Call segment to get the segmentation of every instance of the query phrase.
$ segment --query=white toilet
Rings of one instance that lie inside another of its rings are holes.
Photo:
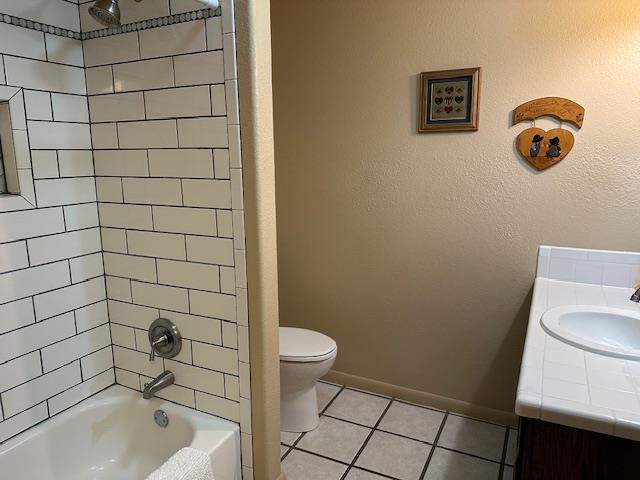
[[[319,421],[316,388],[316,382],[330,370],[337,355],[337,344],[333,339],[321,333],[305,329],[286,327],[280,327],[279,332],[280,345],[281,423],[281,430],[289,432],[306,432],[315,429],[318,425]]]

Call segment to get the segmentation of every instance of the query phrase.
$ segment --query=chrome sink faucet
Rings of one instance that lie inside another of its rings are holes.
[[[638,288],[633,294],[630,299],[631,301],[636,303],[640,303],[640,288]]]
[[[159,391],[175,383],[175,377],[173,373],[169,371],[165,371],[157,377],[148,383],[145,383],[143,393],[143,399],[150,399]]]

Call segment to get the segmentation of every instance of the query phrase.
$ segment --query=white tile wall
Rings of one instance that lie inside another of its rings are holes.
[[[87,91],[88,95],[93,95],[107,93],[113,93],[114,89],[113,72],[111,66],[105,66],[103,67],[97,67],[85,69],[86,80],[87,84]]]
[[[169,57],[114,65],[112,75],[116,92],[135,91],[156,88],[166,88],[174,86],[173,60]]]
[[[196,20],[196,21],[166,26],[158,28],[145,30],[140,32],[140,54],[142,59],[158,57],[163,57],[206,50],[206,32],[204,26],[204,20]]]
[[[46,60],[46,51],[43,39],[44,34],[33,30],[29,30],[16,26],[3,23],[0,26],[0,42],[3,46],[3,53],[41,60]]]
[[[83,42],[83,47],[85,59],[85,64],[87,67],[139,60],[139,55],[138,32],[130,32],[128,33],[99,38],[90,39]]]
[[[83,68],[72,66],[56,64],[24,58],[5,56],[4,60],[7,84],[37,90],[45,90],[53,92],[67,93],[83,95],[86,93],[86,86]]]
[[[175,371],[177,388],[165,395],[172,400],[236,421],[240,420],[241,384],[244,399],[250,395],[246,309],[246,291],[240,290],[240,300],[236,301],[237,286],[245,287],[241,188],[233,189],[231,178],[241,182],[239,148],[235,145],[233,155],[228,151],[230,126],[238,124],[237,87],[233,78],[225,86],[225,67],[221,50],[223,43],[221,19],[197,21],[139,32],[140,60],[134,55],[128,60],[112,56],[110,63],[104,55],[94,64],[104,64],[106,71],[93,73],[92,119],[117,124],[117,147],[95,152],[95,166],[98,183],[102,231],[105,251],[105,266],[115,355],[117,381],[136,389],[161,369],[147,361],[146,328],[160,314],[175,321],[192,350],[176,359],[164,361],[164,367]],[[128,96],[137,109],[135,115],[126,119],[117,116],[125,110],[104,108],[98,102],[106,102],[112,89],[108,70],[113,70],[114,90]],[[125,42],[135,46],[136,41],[115,39],[111,47],[108,38],[99,41],[103,52],[112,52]],[[239,142],[238,127],[231,129],[235,142]],[[144,112],[140,111],[139,94],[144,95]]]
[[[4,65],[0,81],[23,89],[25,114],[28,120],[24,134],[29,136],[30,156],[18,160],[34,170],[36,204],[38,208],[0,214],[0,398],[4,412],[0,427],[0,442],[71,405],[111,383],[108,376],[113,374],[111,362],[99,361],[81,372],[81,362],[98,350],[110,349],[110,343],[97,209],[82,50],[80,41],[1,23],[0,28],[0,65]],[[78,31],[78,6],[63,0],[25,0],[20,2],[0,1],[0,12]],[[26,181],[21,187],[28,190]]]
[[[92,122],[110,122],[132,120],[140,120],[145,118],[144,107],[144,99],[142,93],[121,93],[108,95],[95,96],[89,97],[89,103]]]
[[[188,87],[158,90],[145,92],[144,97],[147,118],[151,119],[164,118],[207,116],[211,114],[210,93],[209,86],[198,86],[194,87]]]
[[[166,368],[176,372],[176,385],[161,394],[167,399],[241,423],[245,457],[250,456],[250,394],[240,150],[233,3],[226,0],[220,16],[86,40],[82,42],[0,23],[0,83],[23,87],[38,209],[0,214],[0,392],[5,418],[0,424],[0,442],[115,382],[136,389]],[[182,331],[186,350],[173,360],[148,361],[147,327],[159,315],[173,320]],[[194,0],[164,0],[141,2],[121,0],[124,23],[200,9]],[[63,5],[49,16],[49,24],[86,31],[98,27],[87,17],[88,1],[77,5],[61,0],[52,0]],[[0,0],[0,12],[32,18],[14,3]],[[60,12],[71,7],[77,15],[63,23]],[[252,458],[244,458],[245,473],[251,475]],[[43,0],[27,0],[34,5]]]
[[[174,57],[175,73],[175,81],[177,86],[211,84],[220,84],[224,83],[224,76],[223,55],[221,51],[206,52]]]
[[[63,37],[58,35],[47,34],[45,34],[46,48],[49,61],[84,67],[84,57],[81,42],[73,39]]]

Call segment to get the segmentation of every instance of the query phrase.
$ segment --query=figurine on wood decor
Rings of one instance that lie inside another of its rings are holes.
[[[533,157],[537,157],[540,151],[541,146],[540,144],[544,137],[537,134],[533,137],[530,150],[530,156]]]
[[[569,154],[574,144],[574,137],[571,131],[560,127],[546,131],[534,126],[521,132],[517,138],[517,148],[522,157],[538,170],[544,170],[561,161]],[[557,97],[546,97],[524,103],[515,109],[513,121],[514,124],[527,120],[534,121],[541,116],[550,116],[570,123],[581,129],[584,117],[584,108],[571,100]]]

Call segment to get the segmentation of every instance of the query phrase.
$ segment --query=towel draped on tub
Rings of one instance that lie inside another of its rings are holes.
[[[146,480],[214,480],[209,457],[205,452],[189,447],[185,447],[180,450],[174,455],[158,469],[149,475]]]

